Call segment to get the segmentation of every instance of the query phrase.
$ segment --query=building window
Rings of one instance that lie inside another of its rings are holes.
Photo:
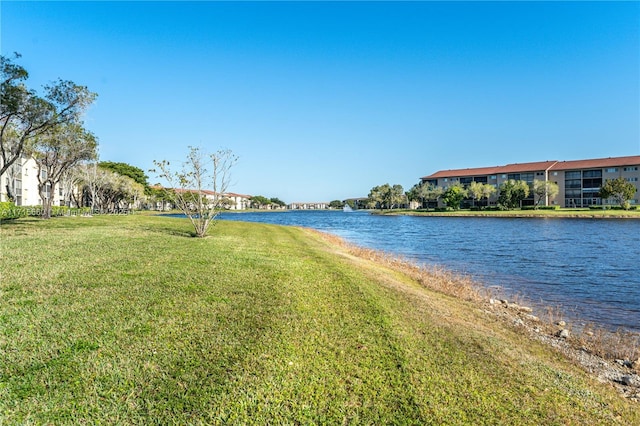
[[[636,166],[634,167],[625,167],[622,169],[626,172],[627,171],[637,171],[638,169],[638,167]]]
[[[542,172],[536,172],[536,176],[542,176],[545,174]]]
[[[465,186],[469,185],[473,180],[473,178],[469,177],[465,178],[460,178],[460,183]]]
[[[554,171],[553,174],[553,176],[557,176],[558,174],[559,173]]]
[[[495,175],[491,175],[490,178],[492,180],[496,180],[497,178],[497,176]]]
[[[593,178],[602,177],[602,171],[600,170],[587,170],[583,171],[583,177],[586,178]]]
[[[502,179],[506,179],[507,177],[507,175],[506,174],[502,174],[501,177]]]
[[[444,178],[444,182],[448,182],[448,178]]]
[[[638,181],[638,177],[632,177],[630,178],[626,178],[626,181],[631,182],[636,182]]]
[[[618,172],[618,168],[608,168],[604,170],[606,171],[604,172],[609,173],[614,173]]]

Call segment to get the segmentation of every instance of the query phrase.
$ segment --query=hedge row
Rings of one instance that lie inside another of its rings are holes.
[[[0,202],[0,220],[11,220],[26,216],[37,217],[42,216],[43,209],[42,206],[16,206],[11,202]],[[89,207],[73,208],[62,206],[52,206],[51,215],[52,217],[57,216],[64,216],[89,214],[91,210]]]

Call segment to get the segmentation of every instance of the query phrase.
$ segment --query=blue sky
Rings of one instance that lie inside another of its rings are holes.
[[[240,157],[233,171],[233,192],[282,198],[285,202],[329,200],[365,196],[375,184],[402,184],[406,191],[422,177],[442,169],[479,167],[518,162],[594,158],[640,154],[640,3],[636,2],[530,2],[352,2],[25,2],[1,1],[0,49],[3,55],[22,54],[18,62],[30,72],[29,86],[36,89],[60,77],[85,85],[100,95],[85,117],[86,127],[99,137],[101,160],[126,162],[148,171],[156,160],[166,159],[177,165],[192,145],[211,151],[227,147]]]

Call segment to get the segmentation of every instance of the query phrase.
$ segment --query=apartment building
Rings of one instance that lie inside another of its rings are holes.
[[[507,180],[522,180],[532,185],[534,180],[542,180],[555,182],[559,188],[558,195],[550,199],[541,201],[540,205],[556,205],[562,207],[587,207],[597,205],[606,205],[613,202],[609,200],[602,200],[599,195],[599,189],[606,180],[613,179],[621,177],[635,185],[637,191],[634,199],[630,200],[632,205],[640,205],[640,156],[627,156],[596,159],[565,161],[547,161],[478,168],[439,171],[433,174],[421,178],[421,182],[445,188],[457,183],[467,186],[473,181],[490,184],[497,188]],[[531,193],[528,198],[523,201],[523,205],[532,205],[537,201]],[[497,194],[489,200],[489,205],[495,205],[497,201]],[[465,201],[466,206],[470,206],[470,200]]]
[[[38,189],[38,166],[34,158],[20,157],[9,168],[5,173],[0,176],[0,202],[5,201],[13,200],[17,206],[35,206],[42,205],[42,201]],[[53,205],[64,205],[64,198],[59,188],[53,188],[48,187],[46,190],[46,197],[53,197]]]

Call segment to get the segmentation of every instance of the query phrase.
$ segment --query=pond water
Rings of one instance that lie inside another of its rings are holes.
[[[285,211],[271,212],[224,213],[220,219],[302,226],[332,233],[358,245],[400,255],[421,264],[436,265],[467,275],[488,286],[498,286],[507,294],[520,294],[537,306],[560,307],[567,318],[594,323],[613,330],[622,328],[640,333],[640,221],[625,219],[502,218],[389,216],[373,215],[363,211],[350,212],[334,211]]]

